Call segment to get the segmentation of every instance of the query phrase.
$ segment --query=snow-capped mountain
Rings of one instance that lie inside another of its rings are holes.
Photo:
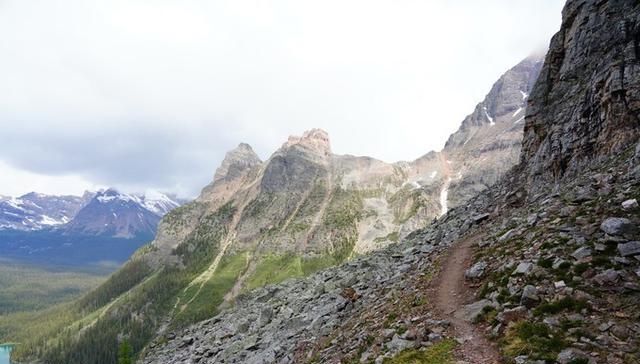
[[[71,221],[85,204],[93,197],[93,193],[88,192],[83,196],[58,196],[46,195],[33,192],[19,197],[10,197],[4,196],[0,197],[0,229],[27,230],[39,230],[65,224]]]
[[[90,235],[102,235],[121,238],[131,238],[137,236],[154,236],[159,220],[169,211],[179,206],[178,202],[166,195],[156,192],[141,196],[123,193],[113,189],[99,191],[78,213],[75,218],[63,227],[66,234],[79,233]]]
[[[158,192],[150,192],[144,195],[138,195],[121,193],[114,189],[108,189],[95,192],[87,192],[82,196],[60,196],[46,195],[33,192],[20,197],[0,196],[0,230],[36,231],[41,230],[60,230],[69,233],[77,232],[93,235],[107,234],[108,236],[129,238],[139,234],[154,234],[158,222],[166,213],[181,205],[178,200]]]
[[[114,189],[108,189],[95,192],[87,192],[82,196],[54,196],[32,193],[19,197],[0,196],[0,257],[36,263],[71,265],[86,265],[123,262],[138,248],[151,240],[155,234],[159,221],[165,213],[185,202],[163,194],[155,192],[137,195],[121,193]]]
[[[148,210],[154,213],[159,216],[163,216],[170,211],[175,208],[180,206],[181,202],[177,199],[155,191],[151,191],[146,193],[141,199],[142,205]]]

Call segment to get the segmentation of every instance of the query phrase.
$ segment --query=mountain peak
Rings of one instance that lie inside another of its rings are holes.
[[[313,128],[303,133],[303,138],[316,139],[320,139],[328,141],[329,137],[328,133],[324,130],[319,128]]]
[[[240,143],[237,147],[227,152],[220,166],[216,171],[214,177],[214,182],[224,179],[233,179],[238,176],[241,172],[245,170],[261,164],[261,160],[248,143]]]
[[[492,134],[515,128],[519,130],[524,126],[524,117],[529,95],[540,72],[543,62],[543,57],[534,54],[524,59],[501,76],[498,81],[494,84],[482,102],[477,105],[473,113],[467,116],[456,133],[452,134],[445,145],[445,150],[464,147],[474,138],[478,139],[477,130],[484,128],[487,134]],[[521,138],[519,133],[517,139]]]
[[[240,150],[253,151],[252,146],[247,143],[242,142],[233,150],[232,151],[236,150]]]
[[[20,195],[20,199],[29,199],[42,198],[47,197],[47,195],[36,192],[33,191],[21,196]]]
[[[329,156],[331,153],[330,141],[328,133],[321,129],[315,128],[304,132],[302,136],[290,136],[287,141],[283,146],[282,149],[287,149],[293,147],[300,147],[314,154],[325,157]]]

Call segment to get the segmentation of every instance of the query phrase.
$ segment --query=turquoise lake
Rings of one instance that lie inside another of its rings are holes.
[[[12,346],[6,346],[2,345],[4,346],[0,346],[0,364],[10,364],[10,353],[12,349]]]

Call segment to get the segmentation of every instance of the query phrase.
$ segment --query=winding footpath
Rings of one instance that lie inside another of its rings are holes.
[[[474,292],[465,282],[464,272],[469,266],[472,259],[473,246],[479,239],[477,235],[472,235],[454,244],[442,262],[442,268],[433,285],[435,296],[435,309],[439,315],[451,322],[452,334],[457,338],[464,341],[457,351],[458,363],[479,364],[497,364],[502,363],[499,352],[493,343],[487,340],[480,328],[463,318],[463,307],[473,299],[471,292]]]

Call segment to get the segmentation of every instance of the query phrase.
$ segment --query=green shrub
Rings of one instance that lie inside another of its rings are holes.
[[[590,305],[586,301],[582,300],[577,300],[571,297],[566,297],[559,300],[552,302],[546,302],[538,306],[533,312],[534,316],[539,316],[547,314],[556,314],[566,310],[571,311],[578,312],[584,309],[589,309]]]
[[[568,364],[589,364],[589,360],[585,358],[577,358],[579,359],[575,359],[569,362]]]
[[[508,329],[504,341],[504,350],[505,354],[511,357],[526,355],[535,360],[555,360],[559,352],[566,347],[566,343],[558,334],[554,332],[546,325],[542,323],[536,323],[525,321],[520,321]]]
[[[582,275],[584,272],[588,270],[589,266],[589,264],[587,263],[578,263],[573,267],[574,273],[578,275]]]
[[[553,260],[549,258],[540,258],[537,263],[540,267],[547,268],[551,268],[553,264]]]
[[[482,310],[481,314],[476,317],[475,322],[475,323],[479,323],[484,322],[490,323],[496,319],[498,313],[495,308],[491,306],[485,306]]]
[[[393,358],[384,359],[384,364],[451,364],[455,363],[453,352],[456,346],[455,340],[445,340],[431,346],[424,350],[409,349],[401,352]]]

